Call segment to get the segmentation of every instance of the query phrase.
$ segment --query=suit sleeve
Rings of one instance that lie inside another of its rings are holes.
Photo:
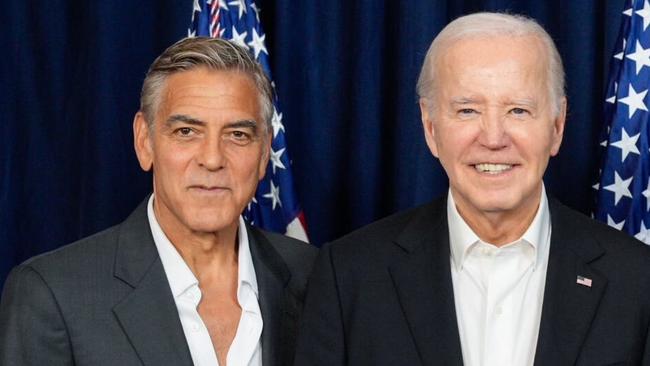
[[[344,365],[346,357],[345,352],[345,338],[341,312],[341,306],[331,252],[331,246],[326,246],[319,252],[308,284],[304,307],[298,333],[295,362],[294,366],[331,366]]]
[[[0,365],[22,365],[26,366],[47,365],[73,365],[70,342],[64,322],[55,298],[40,274],[27,265],[22,265],[13,269],[6,280],[0,303]]]

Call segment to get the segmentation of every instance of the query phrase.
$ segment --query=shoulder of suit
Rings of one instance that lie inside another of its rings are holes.
[[[267,231],[253,226],[249,226],[251,232],[264,238],[280,256],[287,265],[293,274],[305,272],[308,273],[319,250],[314,246],[299,240],[280,234]]]
[[[627,233],[611,227],[599,221],[593,219],[576,210],[568,207],[561,203],[555,199],[551,199],[551,211],[552,229],[555,234],[562,234],[569,231],[574,233],[580,237],[588,237],[595,241],[604,250],[606,255],[620,258],[627,265],[637,262],[642,266],[646,266],[650,272],[650,247]]]
[[[64,274],[68,273],[73,276],[81,275],[84,270],[93,271],[97,270],[96,265],[100,262],[112,263],[114,259],[115,250],[119,234],[120,224],[112,227],[58,248],[31,258],[22,263],[22,266],[27,266],[44,275],[52,273]]]
[[[426,204],[395,213],[371,223],[352,232],[326,245],[334,247],[344,247],[350,250],[355,250],[355,248],[363,248],[371,251],[392,244],[397,238],[411,223],[421,220],[428,222],[434,225],[443,218],[446,218],[446,195]]]

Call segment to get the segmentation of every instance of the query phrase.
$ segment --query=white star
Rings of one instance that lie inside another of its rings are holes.
[[[597,183],[593,185],[592,184],[592,188],[596,190],[598,190],[600,186],[600,185],[601,184]]]
[[[271,191],[268,193],[263,195],[263,197],[268,198],[272,200],[272,210],[275,210],[276,206],[277,205],[282,206],[279,195],[281,193],[279,192],[280,188],[279,186],[277,187],[274,185],[272,180],[270,181]]]
[[[645,227],[645,225],[643,221],[641,221],[641,227],[639,233],[637,233],[634,237],[641,241],[647,244],[650,244],[650,230],[647,230],[649,229]]]
[[[600,146],[607,147],[608,142],[609,141],[605,140],[601,142],[600,145]]]
[[[249,47],[246,43],[245,38],[247,37],[247,33],[245,30],[244,32],[240,34],[238,33],[236,28],[233,25],[232,30],[232,36],[231,41],[247,49],[249,49]]]
[[[188,30],[188,38],[192,38],[196,36],[196,34],[195,30],[189,29]]]
[[[228,5],[225,0],[224,1],[220,0],[216,0],[214,1],[218,1],[219,8],[227,11],[229,10]]]
[[[603,188],[614,193],[615,195],[615,205],[617,205],[621,198],[624,196],[631,198],[633,197],[629,189],[629,186],[633,180],[633,176],[623,181],[615,170],[615,183]]]
[[[621,149],[622,156],[621,157],[621,162],[623,162],[629,153],[634,153],[640,156],[640,152],[637,147],[636,144],[641,134],[639,133],[631,137],[628,135],[624,127],[622,129],[622,134],[621,139],[617,141],[610,144],[610,145]]]
[[[271,148],[271,154],[270,158],[272,165],[273,174],[275,174],[276,168],[277,167],[281,169],[286,169],[285,165],[281,162],[281,157],[284,152],[286,148],[281,149],[277,151],[273,151]]]
[[[193,13],[196,12],[200,12],[202,11],[201,7],[199,3],[199,0],[194,0],[193,5]]]
[[[628,91],[628,96],[624,98],[619,99],[619,102],[628,105],[629,109],[628,110],[628,115],[630,119],[638,109],[645,111],[649,111],[643,101],[648,91],[647,89],[639,93],[638,94],[630,83]]]
[[[627,39],[623,38],[623,44],[621,52],[614,55],[614,58],[619,59],[617,60],[622,60],[626,49],[626,40]]]
[[[247,12],[247,8],[245,2],[245,0],[234,0],[229,2],[228,1],[228,5],[235,6],[237,6],[239,10],[238,13],[239,13],[238,16],[239,20],[242,16],[244,12],[245,13]]]
[[[247,206],[248,211],[252,210],[251,209],[251,207],[253,203],[257,204],[257,200],[256,199],[254,195],[251,200],[251,202],[250,200]]]
[[[636,71],[637,75],[638,75],[643,66],[650,66],[650,48],[644,49],[637,39],[636,45],[635,52],[626,56],[628,58],[634,61],[636,66]]]
[[[646,211],[650,211],[650,179],[649,177],[648,184],[646,190],[643,191],[642,194],[646,199],[647,207],[646,206]]]
[[[257,23],[261,22],[259,16],[260,10],[256,5],[255,3],[250,4],[251,8],[255,13]]]
[[[635,13],[643,18],[643,30],[645,31],[650,23],[650,5],[648,1],[649,0],[645,0],[643,9],[641,10],[636,11]]]
[[[255,58],[257,59],[260,52],[262,52],[262,51],[268,55],[268,52],[264,44],[265,36],[266,35],[262,35],[261,38],[254,27],[253,30],[253,36],[252,34],[253,39],[247,44],[252,47],[253,47],[254,51]]]
[[[284,131],[284,127],[282,123],[282,113],[278,114],[276,109],[274,107],[273,117],[272,117],[273,137],[275,138],[280,130]]]
[[[616,100],[617,89],[618,87],[618,83],[616,82],[614,82],[614,92],[612,96],[606,99],[606,102],[614,104]]]
[[[625,222],[625,220],[621,221],[620,223],[616,223],[611,217],[608,213],[607,218],[607,224],[610,226],[619,230],[622,230]]]
[[[627,16],[631,16],[632,14],[632,12],[633,8],[631,7],[627,9],[622,12],[623,14]]]

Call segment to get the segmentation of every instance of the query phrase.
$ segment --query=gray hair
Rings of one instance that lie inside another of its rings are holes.
[[[141,94],[140,108],[149,127],[153,127],[156,114],[158,110],[162,93],[167,79],[171,74],[203,67],[213,70],[241,72],[250,77],[254,83],[259,93],[261,116],[264,120],[267,133],[271,128],[271,121],[273,114],[273,91],[270,81],[261,66],[246,49],[232,42],[223,39],[204,37],[193,37],[180,40],[165,50],[150,66],[143,83]]]
[[[431,100],[436,87],[436,67],[437,63],[446,50],[456,42],[463,39],[496,36],[510,36],[515,37],[534,36],[540,40],[546,52],[546,72],[548,92],[555,114],[560,113],[562,99],[565,97],[565,76],[562,61],[554,42],[549,35],[534,19],[519,15],[500,13],[481,12],[460,17],[448,24],[435,38],[427,51],[417,84],[417,93],[420,98]]]

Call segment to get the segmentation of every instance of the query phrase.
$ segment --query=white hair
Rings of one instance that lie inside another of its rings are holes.
[[[437,67],[440,58],[454,43],[464,39],[471,38],[503,36],[521,37],[532,36],[540,40],[545,51],[545,57],[540,61],[545,63],[548,92],[555,114],[559,114],[562,106],[562,101],[565,96],[565,76],[561,58],[555,44],[548,33],[533,19],[520,15],[500,13],[481,12],[459,17],[447,25],[432,42],[426,54],[417,84],[417,93],[419,97],[433,102],[433,96],[436,87]]]

